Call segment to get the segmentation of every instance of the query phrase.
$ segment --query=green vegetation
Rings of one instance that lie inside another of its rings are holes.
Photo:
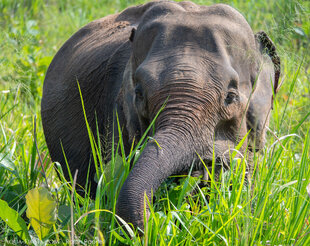
[[[212,182],[210,191],[196,187],[199,192],[191,193],[193,187],[197,186],[197,179],[185,176],[179,184],[169,180],[160,187],[151,210],[151,217],[145,236],[140,236],[127,226],[129,234],[119,227],[114,212],[118,192],[129,171],[129,162],[134,157],[135,149],[128,158],[115,154],[106,170],[101,160],[96,139],[90,134],[90,139],[93,143],[93,152],[98,161],[98,188],[95,200],[80,196],[74,191],[71,195],[74,173],[69,183],[57,177],[54,167],[59,164],[50,162],[40,120],[40,102],[45,72],[52,58],[64,42],[81,27],[92,20],[120,11],[127,6],[144,2],[132,0],[101,0],[1,0],[0,5],[0,183],[0,244],[15,244],[20,241],[41,245],[49,243],[70,243],[73,238],[75,244],[85,245],[103,243],[110,245],[125,244],[133,245],[310,245],[310,190],[306,188],[310,181],[310,76],[309,72],[310,28],[310,1],[278,0],[222,1],[238,9],[246,18],[255,31],[265,30],[277,46],[282,63],[281,87],[275,101],[265,149],[254,157],[255,171],[251,179],[252,185],[245,185],[245,160],[233,160],[231,170],[222,175],[218,183]],[[41,185],[48,186],[57,202],[58,214],[56,223],[50,225],[51,229],[42,241],[38,240],[43,234],[30,226],[26,203],[26,194],[32,189]],[[194,2],[207,5],[218,1],[199,0]],[[119,176],[119,180],[105,177]],[[204,197],[209,193],[209,201]],[[124,148],[119,142],[119,149]]]

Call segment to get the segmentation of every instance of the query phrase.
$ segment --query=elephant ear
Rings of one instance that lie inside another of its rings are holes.
[[[120,92],[118,96],[118,103],[122,105],[123,111],[125,116],[126,124],[126,129],[128,133],[129,140],[129,144],[130,143],[135,139],[139,138],[141,131],[137,110],[134,104],[135,92],[135,88],[133,84],[132,74],[131,57],[128,62],[124,71],[123,78],[122,86]],[[130,39],[131,39],[133,34],[131,34]],[[131,29],[134,30],[136,29]]]
[[[258,52],[258,60],[257,73],[252,85],[253,91],[250,100],[249,107],[247,113],[247,123],[248,129],[251,129],[250,136],[250,147],[257,150],[262,149],[265,143],[266,126],[268,126],[269,122],[270,112],[273,107],[273,101],[277,92],[280,73],[280,59],[276,52],[275,45],[265,32],[261,31],[255,35],[256,45]]]

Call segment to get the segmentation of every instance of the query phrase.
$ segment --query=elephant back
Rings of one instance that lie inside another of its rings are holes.
[[[84,116],[78,85],[80,86],[88,122],[95,136],[97,125],[100,135],[108,139],[111,134],[111,120],[116,101],[121,85],[124,68],[129,58],[131,49],[129,39],[132,28],[137,26],[143,14],[153,3],[129,8],[118,14],[111,15],[94,21],[88,24],[75,33],[71,38],[64,43],[53,59],[47,71],[44,82],[41,109],[42,123],[47,145],[52,161],[61,163],[66,178],[69,178],[66,165],[65,155],[72,173],[79,169],[78,179],[80,185],[84,186],[87,175],[87,171],[91,160],[91,149]],[[90,167],[90,179],[93,180],[94,168]],[[110,145],[107,143],[102,146],[104,151],[107,152],[104,145]]]

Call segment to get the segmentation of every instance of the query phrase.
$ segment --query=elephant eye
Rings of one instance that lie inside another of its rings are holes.
[[[135,91],[136,99],[143,100],[143,95],[142,88],[140,84],[138,84],[135,89]]]
[[[236,95],[238,94],[232,91],[229,91],[227,94],[226,98],[225,99],[225,105],[227,106],[233,103],[238,101],[239,99],[238,95]]]

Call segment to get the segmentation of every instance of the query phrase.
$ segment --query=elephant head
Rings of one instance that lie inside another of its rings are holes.
[[[268,122],[273,96],[276,91],[280,72],[279,68],[280,62],[272,42],[264,32],[254,35],[249,25],[241,14],[229,6],[220,4],[208,7],[185,3],[161,2],[145,12],[137,27],[133,29],[130,37],[131,45],[131,54],[124,73],[122,92],[123,106],[126,118],[126,127],[131,139],[142,134],[163,104],[167,102],[165,107],[156,120],[154,140],[149,142],[127,178],[120,192],[117,204],[117,213],[128,222],[143,229],[143,214],[146,195],[150,201],[152,194],[168,176],[188,170],[194,162],[198,168],[203,168],[198,155],[207,163],[212,161],[213,150],[218,161],[228,156],[228,149],[231,148],[251,130],[245,144],[256,150],[263,147],[265,135],[265,126]]]

